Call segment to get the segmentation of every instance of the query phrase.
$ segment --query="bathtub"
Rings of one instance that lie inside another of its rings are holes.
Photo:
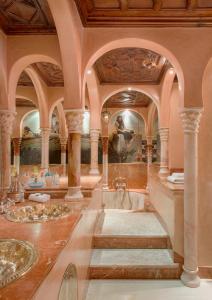
[[[107,209],[114,209],[135,210],[144,210],[144,206],[146,194],[145,192],[139,192],[127,190],[125,191],[121,190],[117,191],[112,190],[105,191],[104,189],[103,194],[103,200],[104,208]]]

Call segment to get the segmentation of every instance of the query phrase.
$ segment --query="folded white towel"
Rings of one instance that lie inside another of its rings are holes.
[[[171,177],[176,178],[184,178],[184,173],[172,173]]]
[[[167,179],[169,182],[177,184],[183,184],[184,182],[184,178],[175,178],[171,176],[168,176]]]
[[[42,203],[46,202],[50,200],[50,195],[46,194],[38,193],[34,193],[36,194],[30,194],[29,199],[29,200],[37,202],[41,202]]]

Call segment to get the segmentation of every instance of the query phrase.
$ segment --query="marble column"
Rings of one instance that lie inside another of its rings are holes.
[[[161,149],[160,168],[159,174],[161,177],[165,177],[169,175],[168,160],[168,145],[169,133],[169,129],[167,128],[160,128],[159,131],[160,135]]]
[[[109,188],[108,185],[108,145],[109,137],[107,136],[102,136],[102,142],[103,158],[103,173],[102,178],[103,176],[102,183],[102,188],[106,190]]]
[[[153,148],[152,143],[152,136],[147,136],[147,184],[146,189],[149,193],[149,181],[150,171],[150,167],[152,163],[152,146]]]
[[[13,144],[14,154],[14,166],[17,173],[18,175],[20,172],[20,148],[22,139],[20,138],[13,138],[12,140]]]
[[[98,162],[98,146],[100,130],[98,129],[91,129],[90,131],[90,135],[91,153],[91,159],[90,170],[89,174],[92,175],[99,175]]]
[[[61,163],[63,170],[63,174],[65,177],[66,173],[66,157],[67,141],[68,139],[66,137],[62,137],[61,135],[60,139],[61,151]]]
[[[0,110],[0,191],[2,195],[5,195],[8,190],[10,186],[10,179],[11,159],[11,137],[13,125],[13,122],[16,114],[13,112],[6,110]]]
[[[41,168],[46,169],[50,168],[49,167],[49,140],[51,129],[49,128],[42,128],[40,129],[41,133]]]
[[[152,164],[152,152],[153,148],[152,141],[152,136],[147,136],[147,164],[150,165]]]
[[[202,109],[198,108],[185,108],[181,113],[181,117],[183,125],[184,133],[184,261],[183,272],[181,276],[181,279],[184,284],[189,287],[198,287],[200,284],[200,279],[198,275],[198,139],[198,132]]]
[[[68,129],[68,192],[66,196],[65,195],[65,200],[70,201],[77,199],[83,198],[83,196],[81,190],[80,182],[81,168],[81,135],[82,127],[83,115],[82,111],[74,110],[66,113],[66,121]]]

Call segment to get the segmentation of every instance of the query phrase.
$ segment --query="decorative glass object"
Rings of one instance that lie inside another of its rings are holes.
[[[70,206],[66,204],[39,204],[35,205],[31,205],[22,207],[15,207],[14,209],[8,210],[8,211],[5,216],[9,221],[21,223],[39,222],[43,222],[56,219],[67,216],[72,213],[72,210]]]
[[[37,260],[37,253],[33,245],[28,242],[19,240],[11,239],[0,239],[0,288],[4,287],[11,282],[19,278],[24,275],[30,270]]]
[[[51,187],[53,184],[53,174],[52,173],[48,171],[45,175],[45,181],[46,187]]]
[[[13,200],[17,203],[19,202],[23,202],[24,200],[24,190],[21,183],[19,179],[19,177],[16,173],[16,175],[12,177],[12,180],[9,192],[7,194],[8,198],[12,199]]]
[[[62,284],[61,285],[59,295],[59,300],[77,300],[78,298],[78,286],[77,273],[76,266],[71,263],[67,266],[67,267],[63,276]]]

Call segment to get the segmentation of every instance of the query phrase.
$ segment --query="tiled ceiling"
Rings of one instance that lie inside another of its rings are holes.
[[[156,53],[146,49],[136,48],[120,48],[108,52],[98,59],[95,65],[95,69],[101,84],[159,84],[165,71],[170,65],[167,60],[163,57]]]
[[[109,26],[141,26],[145,27],[158,26],[212,26],[212,0],[75,0],[84,26],[96,27]]]
[[[20,98],[16,98],[16,107],[25,107],[36,108],[36,106],[30,101],[26,99]]]
[[[0,24],[3,30],[8,34],[31,34],[29,33],[38,34],[55,34],[56,32],[54,23],[48,4],[46,0],[0,0]]]
[[[36,70],[39,75],[43,80],[46,84],[47,86],[52,87],[60,87],[64,86],[63,75],[62,70],[56,65],[50,63],[38,62],[40,63],[36,63],[32,64],[32,67]],[[22,72],[22,73],[19,79],[18,85],[25,86],[33,86],[33,84],[29,76],[28,76],[26,72]]]
[[[148,107],[149,105],[152,101],[148,96],[140,92],[134,91],[122,91],[124,92],[120,92],[110,97],[104,105],[104,107],[111,108],[133,108],[144,107]]]

